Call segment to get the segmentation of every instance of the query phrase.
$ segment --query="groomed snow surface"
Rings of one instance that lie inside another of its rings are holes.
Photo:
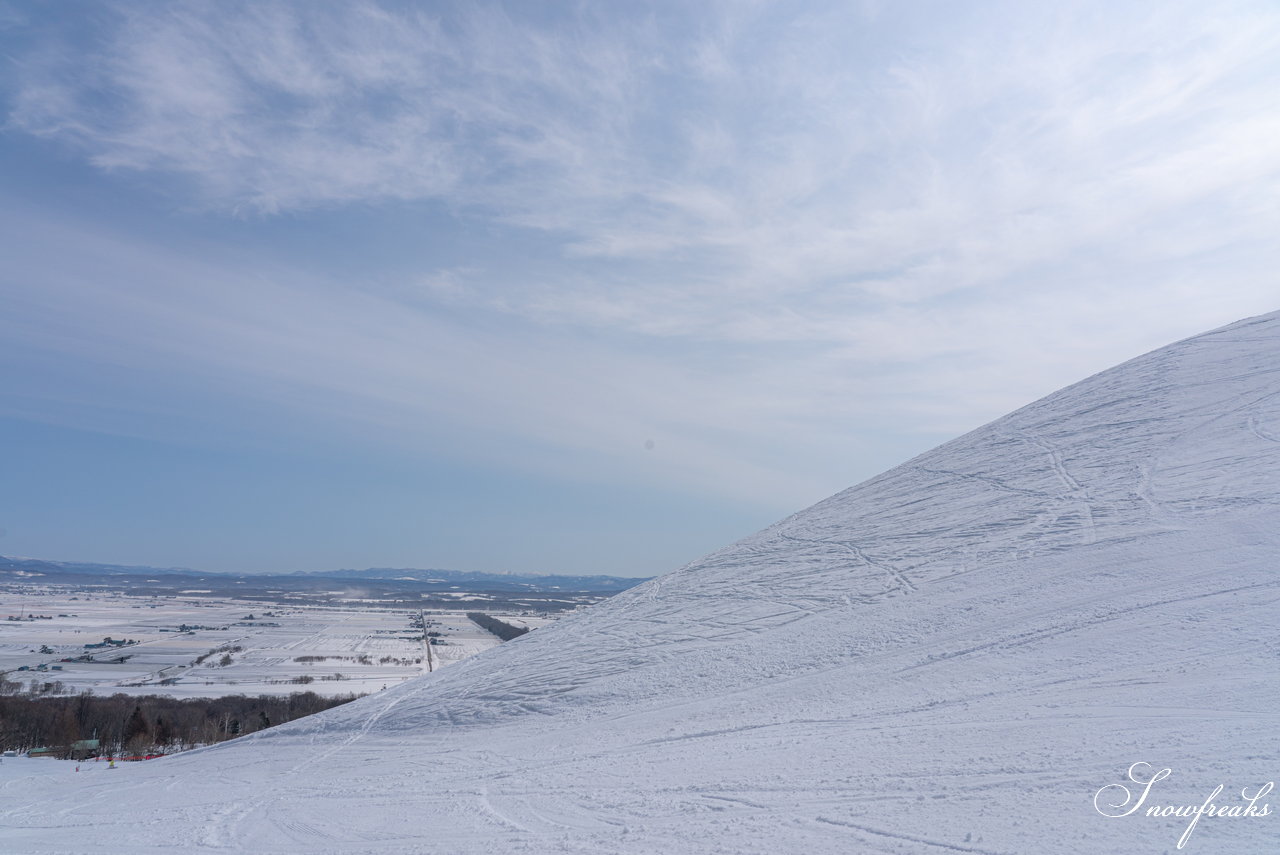
[[[1074,385],[664,577],[442,671],[330,712],[217,747],[101,773],[7,777],[0,793],[0,849],[6,852],[485,853],[1173,853],[1189,819],[1101,815],[1094,795],[1140,760],[1172,774],[1153,786],[1146,805],[1199,805],[1221,783],[1220,805],[1242,805],[1240,792],[1278,778],[1280,491],[1280,317],[1279,313],[1245,321],[1165,348]],[[1242,855],[1280,852],[1279,804],[1265,817],[1202,817],[1182,851]]]

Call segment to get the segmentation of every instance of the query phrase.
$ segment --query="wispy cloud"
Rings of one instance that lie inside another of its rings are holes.
[[[779,426],[771,404],[740,383],[721,389],[694,367],[640,351],[564,338],[534,329],[499,327],[407,309],[405,303],[322,279],[198,257],[187,247],[166,249],[147,242],[49,220],[0,217],[14,244],[0,298],[0,332],[9,351],[22,351],[25,370],[0,382],[1,412],[23,414],[22,405],[35,406],[53,420],[82,425],[85,406],[95,414],[95,427],[154,439],[204,432],[200,421],[212,415],[217,429],[228,433],[268,431],[267,444],[312,438],[389,446],[409,455],[436,456],[570,479],[604,479],[758,499],[765,495],[809,496],[820,487],[810,473],[788,473],[776,458],[752,461],[718,440],[732,422]],[[47,380],[69,358],[76,387],[49,388]],[[271,425],[252,411],[283,409],[294,417]],[[656,441],[662,453],[645,454],[645,441]],[[208,403],[192,407],[192,394]],[[230,400],[235,410],[218,415]]]
[[[706,484],[777,484],[789,468],[807,485],[826,477],[823,461],[851,450],[848,428],[911,424],[929,437],[971,426],[1062,382],[1210,324],[1273,308],[1280,181],[1280,14],[1272,4],[985,4],[960,8],[847,3],[663,5],[539,9],[531,5],[196,4],[121,6],[89,44],[43,39],[17,53],[9,126],[69,146],[106,171],[172,176],[176,205],[249,218],[421,201],[504,234],[533,235],[551,250],[515,276],[483,253],[446,269],[425,269],[392,291],[311,282],[238,291],[210,272],[207,292],[152,290],[135,306],[154,330],[165,328],[156,311],[190,311],[180,334],[150,343],[148,353],[184,351],[197,316],[204,335],[236,343],[241,362],[212,344],[191,357],[249,376],[277,372],[280,383],[411,420],[424,391],[459,424],[486,417],[515,424],[549,446],[609,449],[632,429],[686,437],[685,475]],[[437,320],[438,307],[513,323],[519,334],[484,335]],[[304,351],[316,329],[359,357],[345,366]],[[283,328],[233,317],[241,302],[289,322]],[[467,382],[433,367],[465,353]],[[812,453],[761,451],[782,435]],[[218,311],[195,310],[216,293]]]

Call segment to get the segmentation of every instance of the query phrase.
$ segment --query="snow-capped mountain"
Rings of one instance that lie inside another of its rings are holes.
[[[1201,805],[1220,783],[1216,805],[1233,806],[1280,774],[1280,640],[1280,312],[1182,341],[1080,382],[680,569],[457,666],[327,713],[207,750],[91,776],[47,778],[2,793],[0,841],[15,852],[488,853],[1173,853],[1191,819],[1145,815],[1149,806]],[[1239,855],[1276,852],[1280,810],[1264,815],[1201,816],[1182,851]],[[1117,783],[1146,800],[1139,811],[1123,814]],[[1140,781],[1170,769],[1143,797]]]

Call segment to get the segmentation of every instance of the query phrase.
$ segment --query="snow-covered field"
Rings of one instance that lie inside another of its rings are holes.
[[[108,769],[109,765],[107,760],[90,760],[86,762],[66,761],[53,759],[4,756],[0,758],[0,799],[10,797],[18,790],[29,785],[38,779],[52,778],[56,781],[63,780],[72,775],[91,774],[108,771],[114,773],[118,769]],[[117,764],[118,768],[124,764]]]
[[[1271,855],[1280,850],[1280,799],[1259,789],[1280,775],[1280,335],[1280,313],[1180,342],[1077,384],[672,573],[451,667],[327,713],[217,746],[104,774],[36,777],[3,792],[0,849],[23,853],[158,853],[185,850],[248,853],[874,853],[1060,855],[1174,852],[1191,819],[1145,811],[1212,803],[1228,814],[1201,817],[1181,851],[1221,855]]]
[[[493,617],[509,625],[530,630],[539,628],[547,625],[559,619],[555,616],[541,615],[516,614],[508,612],[490,612]]]
[[[31,588],[19,593],[0,591],[0,617],[22,614],[49,615],[51,620],[0,621],[0,670],[25,683],[61,681],[68,692],[91,689],[97,693],[164,694],[179,697],[243,694],[285,694],[306,689],[323,695],[367,694],[418,676],[428,670],[420,630],[410,625],[417,612],[367,608],[304,607],[215,599],[162,599]],[[434,666],[447,666],[499,643],[499,639],[470,622],[463,612],[428,613],[429,631],[441,633],[432,649]],[[85,644],[102,642],[105,637],[139,642],[122,647],[86,649]],[[61,661],[81,657],[92,653],[95,662]],[[181,626],[199,627],[179,633]]]

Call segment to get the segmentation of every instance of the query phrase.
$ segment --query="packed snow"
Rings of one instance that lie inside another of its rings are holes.
[[[0,849],[26,853],[151,853],[196,850],[254,853],[1038,853],[1174,853],[1191,820],[1146,814],[1147,807],[1201,805],[1220,783],[1216,804],[1237,812],[1199,818],[1182,851],[1245,855],[1277,852],[1280,811],[1246,816],[1247,797],[1277,778],[1280,645],[1275,630],[1280,587],[1280,327],[1280,312],[1180,342],[1076,384],[661,578],[458,664],[321,715],[212,748],[96,774],[42,774],[2,790]],[[1123,813],[1121,783],[1146,801],[1136,813]],[[1141,782],[1168,770],[1144,797]]]

